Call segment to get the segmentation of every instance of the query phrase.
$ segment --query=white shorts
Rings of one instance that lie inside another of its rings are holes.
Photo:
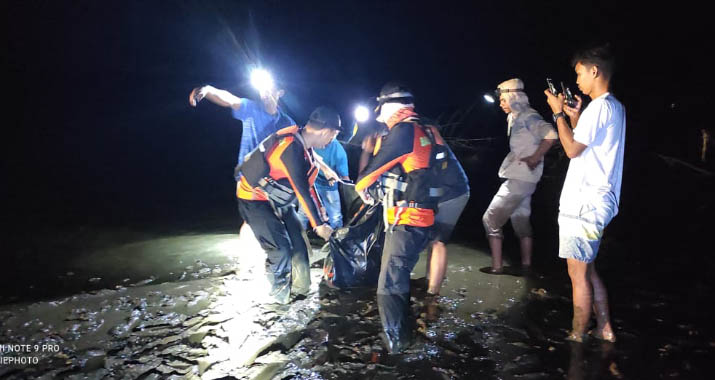
[[[604,229],[618,212],[618,207],[613,196],[596,196],[584,203],[565,206],[561,206],[558,218],[559,232],[559,257],[566,259],[571,258],[587,263],[594,261],[597,255]]]
[[[503,238],[502,226],[510,219],[516,235],[520,238],[532,236],[532,229],[530,221],[531,209],[531,197],[538,184],[514,179],[507,179],[500,187],[497,193],[493,198],[482,218],[483,223],[487,236]]]

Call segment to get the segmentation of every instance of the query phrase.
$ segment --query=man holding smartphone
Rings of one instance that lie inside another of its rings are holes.
[[[571,332],[567,339],[580,342],[584,339],[592,308],[596,315],[597,327],[590,333],[593,337],[612,342],[616,339],[610,321],[608,301],[606,289],[595,268],[595,261],[604,229],[618,212],[623,164],[626,124],[624,107],[609,91],[614,65],[613,58],[608,46],[600,46],[577,52],[572,61],[577,77],[577,85],[581,91],[592,99],[589,105],[581,112],[582,100],[578,95],[574,107],[565,104],[564,94],[555,95],[548,89],[544,91],[558,129],[559,138],[567,155],[571,159],[561,194],[558,222],[559,226],[559,257],[567,260],[568,271],[572,284],[574,313]]]

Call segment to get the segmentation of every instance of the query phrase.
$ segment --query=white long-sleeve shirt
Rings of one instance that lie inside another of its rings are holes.
[[[539,113],[531,108],[518,112],[511,112],[507,117],[510,139],[509,138],[510,151],[504,160],[499,170],[499,177],[504,178],[520,180],[533,183],[537,183],[540,179],[543,171],[543,161],[535,168],[531,170],[526,163],[519,159],[532,155],[537,150],[543,139],[558,139],[558,134],[552,125],[544,120]]]

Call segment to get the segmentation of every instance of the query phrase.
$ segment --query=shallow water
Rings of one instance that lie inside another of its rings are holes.
[[[707,314],[696,318],[676,311],[687,306],[688,299],[644,288],[635,290],[628,281],[612,284],[611,293],[626,295],[612,297],[614,324],[619,341],[613,344],[591,340],[579,345],[564,341],[570,322],[570,290],[564,273],[520,275],[489,275],[478,270],[491,264],[489,256],[478,247],[455,244],[449,245],[449,268],[441,294],[434,303],[425,298],[424,254],[414,269],[412,284],[412,309],[416,324],[415,343],[401,355],[388,355],[379,337],[380,325],[374,289],[336,290],[320,284],[321,268],[312,269],[313,287],[309,296],[284,307],[265,304],[266,282],[262,275],[263,256],[254,243],[230,234],[210,234],[146,239],[89,253],[85,259],[66,263],[78,283],[107,287],[49,300],[8,304],[0,308],[1,344],[38,346],[30,352],[16,353],[3,352],[3,360],[26,360],[0,366],[2,378],[190,378],[371,379],[391,378],[418,379],[602,379],[705,378],[713,356],[712,328],[704,323]],[[312,260],[319,266],[320,251],[315,248]]]
[[[146,281],[64,297],[48,301],[6,305],[0,308],[0,342],[7,347],[31,347],[27,352],[2,351],[0,375],[5,378],[160,378],[175,376],[214,378],[226,376],[251,377],[267,370],[255,362],[265,348],[282,344],[289,347],[295,342],[290,339],[312,319],[320,305],[317,294],[322,269],[312,269],[313,286],[308,298],[274,309],[265,302],[269,287],[262,273],[262,262],[265,256],[251,241],[246,242],[236,236],[208,236],[144,241],[119,247],[104,256],[105,264],[112,264],[122,254],[132,255],[128,267],[139,269],[133,272],[120,265],[115,267],[140,278],[146,275],[147,268],[130,267],[138,258],[151,253],[157,266],[164,261],[180,259],[162,268],[165,272],[181,266],[180,260],[190,262],[192,268],[184,267],[191,274],[183,279],[154,284]],[[184,250],[176,253],[170,247],[186,247],[186,243],[195,243],[216,253],[216,257],[202,255],[208,250]],[[204,271],[211,261],[224,263],[230,273]],[[102,270],[95,265],[99,260],[91,256],[80,270]],[[161,274],[154,272],[153,278],[161,278]],[[313,259],[319,259],[321,254],[317,251]]]
[[[287,306],[272,307],[264,303],[263,255],[252,242],[239,239],[237,233],[212,226],[181,228],[74,227],[30,231],[17,237],[16,250],[5,254],[0,303],[0,345],[29,345],[31,352],[1,352],[0,378],[113,378],[368,379],[711,379],[715,363],[714,309],[710,305],[715,284],[713,256],[709,254],[713,180],[692,180],[677,172],[667,181],[640,194],[624,187],[622,202],[625,206],[604,235],[597,267],[609,290],[612,320],[618,340],[614,345],[592,339],[578,345],[564,340],[571,323],[571,289],[564,262],[557,258],[555,214],[560,179],[544,177],[534,197],[534,230],[542,239],[535,240],[534,271],[530,276],[490,275],[479,270],[491,264],[483,242],[474,236],[475,227],[466,222],[459,226],[468,244],[450,244],[447,278],[436,303],[426,301],[423,256],[413,271],[412,308],[416,323],[415,343],[404,354],[388,356],[379,338],[380,324],[374,289],[335,290],[319,284],[321,268],[314,268],[312,294]],[[508,229],[504,252],[508,265],[518,261],[518,248]],[[647,177],[663,176],[664,167],[644,165],[637,175]],[[480,207],[473,207],[465,213],[464,221],[478,220]],[[673,231],[685,231],[686,239],[673,239]],[[12,364],[15,357],[38,362]],[[320,260],[320,251],[315,249],[312,260]]]

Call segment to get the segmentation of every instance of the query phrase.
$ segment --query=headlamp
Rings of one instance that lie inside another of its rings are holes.
[[[354,115],[356,121],[361,123],[367,121],[370,116],[370,112],[367,107],[363,106],[364,105],[360,105],[355,108]]]
[[[409,99],[413,98],[412,92],[404,91],[398,91],[400,92],[395,92],[380,96],[376,98],[378,104],[373,112],[378,113],[382,105],[389,102],[395,102],[401,99]]]
[[[516,92],[522,92],[523,94],[524,90],[522,89],[503,89],[497,88],[494,92],[495,98],[498,99],[500,98],[501,94],[505,93]]]
[[[253,87],[257,89],[260,93],[264,93],[273,89],[275,84],[271,75],[267,70],[263,69],[254,69],[250,75],[250,80]]]
[[[414,96],[409,92],[404,91],[402,92],[396,92],[377,97],[376,99],[378,103],[382,104],[390,100],[393,100],[401,98],[410,98]]]

